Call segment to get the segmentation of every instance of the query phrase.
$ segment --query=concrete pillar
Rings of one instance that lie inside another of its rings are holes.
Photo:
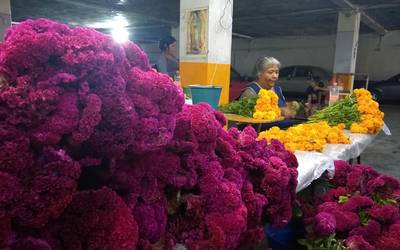
[[[228,103],[229,99],[230,66],[231,58],[232,30],[232,19],[233,9],[232,4],[233,0],[180,0],[180,67],[181,83],[183,87],[192,84],[210,85],[221,86],[222,90],[220,104]]]
[[[11,26],[11,15],[10,0],[1,0],[0,3],[0,41],[3,40],[3,37],[7,28],[10,26]]]
[[[353,89],[353,85],[357,53],[359,34],[360,23],[361,15],[359,12],[340,12],[338,19],[336,42],[334,65],[334,79],[337,81],[342,83],[343,89],[346,93]]]

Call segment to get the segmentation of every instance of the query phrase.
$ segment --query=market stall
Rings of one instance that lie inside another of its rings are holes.
[[[334,173],[332,183],[335,193],[327,193],[325,199],[335,204],[321,205],[317,196],[309,211],[304,208],[303,216],[317,232],[328,233],[329,245],[333,239],[339,245],[374,244],[381,249],[389,249],[388,244],[398,245],[398,238],[392,237],[398,230],[400,182],[396,179],[384,176],[367,167],[350,165],[333,159],[357,157],[372,140],[383,124],[383,114],[365,90],[356,91],[345,103],[352,103],[350,114],[357,114],[350,124],[342,124],[341,117],[318,115],[313,122],[294,126],[286,130],[274,128],[259,133],[249,125],[241,131],[236,128],[225,129],[226,117],[206,103],[185,104],[183,93],[168,76],[151,69],[146,54],[134,43],[117,44],[108,36],[88,28],[74,27],[44,19],[26,21],[9,29],[0,48],[0,71],[2,83],[0,91],[0,249],[89,249],[126,250],[181,249],[251,249],[265,240],[265,227],[278,229],[290,226],[299,199],[296,194],[325,172]],[[235,105],[225,108],[231,112],[228,119],[254,123],[262,123],[282,120],[282,115],[275,92],[262,89],[258,95],[244,100],[246,107]],[[371,220],[383,227],[374,234],[377,243],[373,242],[362,232]],[[306,244],[317,244],[318,240],[308,236]],[[349,133],[344,127],[365,135]],[[319,227],[319,222],[324,220],[329,222]],[[248,116],[246,120],[235,115]],[[333,107],[343,107],[343,102]],[[335,238],[335,231],[342,233]],[[359,203],[359,195],[365,196]]]

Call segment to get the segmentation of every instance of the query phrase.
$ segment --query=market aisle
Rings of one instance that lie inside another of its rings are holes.
[[[383,112],[385,113],[385,121],[387,125],[391,130],[392,136],[387,136],[381,132],[377,137],[373,143],[366,149],[362,155],[362,163],[371,165],[375,167],[378,171],[388,175],[394,176],[400,179],[400,121],[399,110],[400,106],[392,105],[381,106]]]

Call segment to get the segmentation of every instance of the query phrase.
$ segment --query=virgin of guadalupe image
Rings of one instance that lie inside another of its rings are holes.
[[[187,54],[192,54],[196,55],[205,54],[206,52],[206,47],[205,38],[206,32],[205,26],[206,24],[204,23],[206,19],[207,10],[197,10],[190,12],[190,13],[188,25],[188,35]]]

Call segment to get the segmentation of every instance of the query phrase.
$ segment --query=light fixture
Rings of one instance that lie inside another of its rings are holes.
[[[123,43],[129,40],[129,32],[123,27],[116,27],[114,28],[113,28],[111,33],[114,40],[119,43]]]
[[[120,13],[117,13],[112,19],[101,22],[94,23],[87,26],[97,29],[111,29],[111,34],[113,38],[116,42],[121,43],[125,42],[129,40],[129,33],[125,27],[129,25],[128,21],[124,15]]]

